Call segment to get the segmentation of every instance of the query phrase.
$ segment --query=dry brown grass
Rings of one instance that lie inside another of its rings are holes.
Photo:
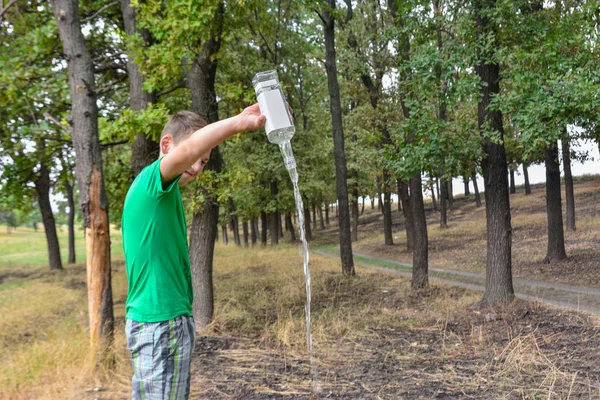
[[[510,197],[513,234],[513,275],[519,277],[578,284],[585,286],[600,287],[600,202],[600,176],[588,176],[577,180],[575,184],[576,222],[577,228],[575,232],[565,231],[565,244],[569,260],[551,264],[544,264],[547,246],[547,222],[544,185],[535,185],[532,195],[525,196],[523,188],[518,188],[518,192]],[[429,242],[429,265],[440,268],[484,272],[486,265],[486,230],[485,207],[476,208],[472,197],[465,200],[460,194],[455,201],[455,207],[449,211],[449,226],[443,229],[439,227],[439,214],[430,209],[427,215]],[[405,250],[406,237],[403,218],[395,210],[393,214],[394,226],[394,246],[385,246],[382,231],[383,224],[381,215],[368,206],[359,228],[359,241],[352,246],[356,251],[382,258],[386,258],[408,263],[412,262],[412,255]],[[565,205],[563,193],[563,219]]]
[[[600,393],[600,370],[597,365],[600,331],[599,321],[520,302],[505,311],[472,310],[468,307],[479,299],[479,293],[442,286],[411,294],[409,280],[358,268],[358,276],[351,278],[342,277],[340,264],[328,258],[310,255],[313,280],[312,326],[318,381],[325,398],[381,399],[449,397],[490,399],[501,398],[597,398]],[[300,255],[296,246],[281,245],[276,248],[245,249],[217,244],[215,263],[215,319],[209,328],[200,332],[194,364],[193,398],[214,399],[309,398],[313,389],[305,342],[304,317],[304,279]],[[56,274],[44,274],[4,282],[0,286],[0,387],[0,398],[25,399],[127,398],[131,371],[123,333],[124,303],[126,286],[123,265],[116,262],[112,277],[116,316],[114,366],[94,376],[87,357],[85,273],[81,266]],[[98,393],[86,390],[101,386],[108,391]]]

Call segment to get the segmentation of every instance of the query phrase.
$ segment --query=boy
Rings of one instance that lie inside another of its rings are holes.
[[[179,188],[187,183],[202,171],[208,160],[211,149],[236,133],[263,128],[266,120],[256,104],[247,108],[240,115],[208,125],[198,114],[187,111],[176,113],[164,127],[160,140],[160,158],[142,170],[132,184],[126,196],[122,219],[122,227],[128,283],[128,296],[126,304],[126,335],[133,366],[132,399],[188,399],[190,387],[190,367],[195,338],[195,328],[192,313],[193,292],[188,253],[187,236],[184,209]]]

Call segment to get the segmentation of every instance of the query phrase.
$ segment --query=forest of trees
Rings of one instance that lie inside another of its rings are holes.
[[[406,223],[407,249],[413,253],[413,290],[428,286],[428,236],[423,197],[432,197],[442,227],[447,225],[448,208],[452,206],[452,177],[474,183],[476,205],[486,207],[488,245],[484,304],[495,305],[512,302],[510,191],[514,191],[514,172],[521,165],[529,194],[527,167],[544,163],[547,172],[548,264],[565,258],[564,229],[577,229],[570,164],[573,159],[585,160],[589,155],[571,151],[572,142],[595,141],[600,147],[599,44],[600,3],[592,0],[385,0],[198,0],[194,1],[124,0],[55,0],[49,1],[0,1],[0,216],[8,227],[18,211],[29,213],[37,206],[47,237],[50,269],[62,269],[51,199],[57,196],[67,198],[73,263],[75,207],[80,210],[86,238],[91,341],[93,349],[112,339],[113,321],[110,269],[110,227],[118,227],[125,194],[135,175],[158,156],[157,140],[168,116],[182,109],[193,110],[210,123],[235,114],[255,101],[251,80],[256,72],[276,68],[296,119],[296,134],[293,140],[305,209],[307,237],[337,215],[343,274],[354,275],[351,241],[358,239],[358,219],[366,198],[380,199],[385,245],[393,245],[392,212],[400,212]],[[185,189],[195,294],[194,311],[198,326],[209,325],[213,314],[212,267],[214,244],[218,234],[227,242],[229,229],[237,246],[277,244],[286,230],[287,240],[296,241],[293,191],[278,150],[261,131],[238,136],[213,150],[208,167],[196,183]],[[562,214],[561,169],[565,176],[566,226]],[[392,208],[392,193],[400,199],[397,211]],[[476,176],[483,176],[484,188],[476,188]]]

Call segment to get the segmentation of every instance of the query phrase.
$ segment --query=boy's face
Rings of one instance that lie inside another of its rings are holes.
[[[193,179],[200,173],[201,173],[208,162],[211,152],[210,150],[204,154],[191,166],[183,173],[178,183],[180,186],[184,186]]]
[[[179,186],[183,186],[196,177],[204,168],[208,162],[208,160],[210,157],[210,150],[200,156],[198,160],[182,174],[179,180]]]
[[[202,172],[210,157],[211,152],[210,150],[204,154],[191,166],[183,173],[178,183],[180,186],[184,186],[193,179],[200,173]],[[173,139],[170,135],[167,135],[161,138],[160,148],[161,146],[161,156],[166,154],[174,149],[180,145],[185,145],[186,141],[191,135],[191,132],[189,135],[183,138],[177,143]]]

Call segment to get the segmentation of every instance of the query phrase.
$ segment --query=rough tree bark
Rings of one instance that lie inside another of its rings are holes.
[[[440,184],[440,191],[441,189],[440,198],[440,228],[447,228],[447,209],[448,187],[446,179],[441,179]]]
[[[50,171],[45,162],[41,162],[40,169],[38,175],[35,181],[35,187],[38,200],[38,205],[41,213],[44,226],[49,258],[49,266],[50,270],[59,270],[63,269],[60,252],[60,249],[57,234],[55,221],[52,210],[50,200],[50,186],[51,188]]]
[[[565,135],[561,141],[562,147],[563,166],[565,186],[566,210],[566,229],[570,231],[576,231],[575,210],[573,179],[571,168],[570,143],[567,131]]]
[[[513,164],[509,165],[510,186],[510,194],[514,194],[516,193],[515,176],[515,169],[513,165],[511,165]]]
[[[248,220],[244,220],[242,223],[243,235],[243,239],[244,247],[249,247],[249,233]]]
[[[92,357],[96,360],[104,354],[113,341],[114,321],[111,278],[109,220],[108,215],[108,206],[103,177],[101,152],[98,134],[98,121],[97,94],[95,90],[94,65],[87,49],[79,20],[78,0],[51,0],[53,12],[56,19],[65,58],[68,64],[70,95],[72,107],[71,114],[73,121],[72,138],[76,156],[76,172],[86,240],[86,257],[89,319],[90,323],[90,341]]]
[[[530,180],[529,182],[528,165],[524,163],[523,164],[523,169],[525,185],[525,195],[529,195],[532,193],[531,189]]]
[[[72,183],[68,179],[65,184],[67,194],[67,198],[69,210],[68,223],[68,248],[69,246],[68,264],[76,264],[75,236],[75,230],[74,226],[75,214],[74,188]]]
[[[132,50],[128,55],[127,69],[129,78],[130,98],[130,108],[137,111],[145,110],[149,104],[156,102],[156,94],[143,91],[144,80],[138,66],[135,62],[135,55]],[[132,149],[131,166],[134,177],[145,167],[157,159],[159,154],[159,146],[157,142],[146,136],[146,132],[140,132],[135,137]],[[136,8],[131,6],[131,0],[120,0],[124,24],[125,32],[130,36],[139,36],[147,46],[151,43],[150,33],[146,30],[137,28]]]
[[[355,275],[354,262],[352,250],[347,182],[347,171],[344,144],[344,136],[342,120],[341,102],[337,74],[335,40],[335,23],[332,14],[336,7],[336,0],[327,0],[327,6],[322,9],[326,54],[326,67],[333,132],[334,146],[334,154],[336,174],[336,189],[339,208],[339,230],[340,252],[343,274],[349,276]]]
[[[391,189],[389,185],[391,181],[390,173],[385,169],[383,172],[383,180],[384,182],[383,187],[384,191],[383,196],[383,207],[384,236],[384,241],[385,245],[393,245],[392,220]]]
[[[226,225],[222,225],[221,227],[222,233],[222,238],[224,245],[228,245],[228,236],[227,229]]]
[[[310,216],[310,212],[308,206],[308,199],[304,199],[307,200],[303,202],[304,207],[304,211],[305,219],[304,217],[305,229],[305,236],[307,241],[312,239],[312,234]]]
[[[318,209],[319,219],[320,225],[320,229],[323,230],[325,229],[324,218],[323,213],[322,206],[323,205],[319,204]]]
[[[286,225],[290,226],[289,227],[290,237],[291,242],[295,242],[296,240],[296,235],[294,226],[292,220],[291,213],[286,213],[285,217],[286,221]]]
[[[428,287],[428,237],[424,206],[422,190],[421,173],[417,172],[410,178],[410,186],[411,196],[410,203],[413,215],[414,230],[413,266],[411,286],[414,289],[422,289]]]
[[[250,221],[250,234],[252,247],[254,247],[256,245],[257,241],[257,224],[256,217],[252,217]]]
[[[549,263],[555,261],[563,260],[567,258],[565,247],[562,213],[561,193],[560,182],[560,166],[558,158],[558,147],[556,142],[545,151],[546,181],[546,201],[547,205],[548,237],[547,255],[545,261]]]
[[[267,242],[267,238],[268,222],[267,214],[265,212],[261,211],[260,217],[261,221],[261,245],[266,246]]]
[[[489,305],[505,304],[514,301],[514,291],[512,281],[512,270],[511,255],[512,235],[510,206],[509,201],[506,153],[503,141],[504,133],[502,119],[502,112],[498,110],[490,110],[489,106],[492,100],[500,91],[500,66],[493,61],[494,48],[490,48],[485,55],[479,50],[477,65],[475,69],[482,82],[481,89],[481,95],[478,105],[478,122],[482,135],[484,157],[482,161],[483,176],[485,188],[487,231],[487,251],[486,284],[483,300]],[[474,0],[477,17],[477,37],[481,39],[495,33],[494,23],[489,19],[490,11],[496,7],[496,0]],[[490,128],[499,133],[501,142],[496,144],[488,137],[483,134],[485,127],[489,124]]]
[[[203,328],[211,323],[214,311],[213,282],[212,278],[213,266],[214,247],[218,224],[219,206],[215,194],[205,190],[204,196],[206,200],[201,210],[194,213],[190,230],[189,253],[194,293],[193,312],[197,329]],[[218,60],[215,56],[221,47],[221,37],[224,19],[224,6],[221,1],[211,24],[212,37],[203,44],[201,52],[193,62],[187,73],[187,83],[192,95],[192,110],[204,118],[208,124],[218,121],[218,107],[215,90],[215,82]],[[212,150],[210,158],[204,170],[220,172],[222,168],[222,160],[218,146]]]
[[[414,245],[414,221],[411,203],[411,198],[409,194],[409,186],[406,182],[401,182],[400,187],[400,191],[399,196],[402,203],[402,208],[405,220],[405,227],[407,238],[407,251],[413,251]]]

